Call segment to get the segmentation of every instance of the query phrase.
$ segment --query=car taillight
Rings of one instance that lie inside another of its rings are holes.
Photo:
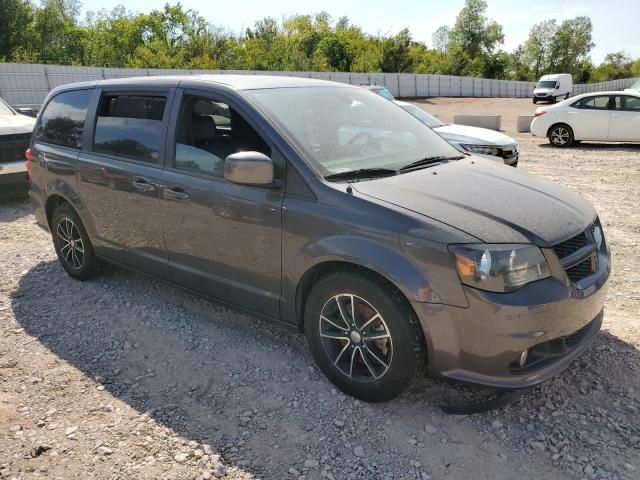
[[[534,117],[535,118],[536,118],[544,114],[545,113],[547,112],[543,110],[539,110],[535,112]]]
[[[28,148],[25,152],[26,165],[28,177],[30,178],[31,174],[31,169],[32,153],[30,148]]]

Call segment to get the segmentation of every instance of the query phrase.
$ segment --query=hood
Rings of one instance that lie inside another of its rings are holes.
[[[516,144],[515,140],[500,132],[488,129],[470,126],[458,125],[446,125],[434,128],[435,131],[448,141],[463,143],[486,145],[492,145],[503,146]]]
[[[556,89],[552,88],[541,88],[535,87],[534,89],[534,93],[549,93]]]
[[[16,115],[0,115],[0,135],[28,133],[32,132],[35,124],[36,119],[28,116],[18,114]]]
[[[542,247],[549,247],[567,239],[585,230],[596,217],[596,212],[588,202],[578,195],[550,182],[522,173],[511,167],[476,157],[435,166],[399,175],[350,184],[356,191],[364,195],[399,206],[452,226],[488,243],[533,243]]]

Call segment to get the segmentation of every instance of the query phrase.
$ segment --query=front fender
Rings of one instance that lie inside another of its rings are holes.
[[[338,235],[323,238],[316,242],[305,245],[301,252],[309,261],[307,268],[312,268],[324,262],[340,261],[355,264],[372,270],[390,281],[410,300],[433,303],[442,303],[442,298],[435,290],[428,277],[427,272],[419,268],[400,252],[392,249],[385,245],[368,238],[350,235]]]

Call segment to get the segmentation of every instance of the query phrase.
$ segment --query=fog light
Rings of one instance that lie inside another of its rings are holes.
[[[522,367],[524,366],[527,360],[528,356],[528,350],[526,350],[521,353],[519,361],[519,366]]]

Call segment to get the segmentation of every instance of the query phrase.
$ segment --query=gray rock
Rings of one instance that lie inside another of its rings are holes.
[[[319,466],[319,461],[314,459],[306,459],[304,463],[304,467],[307,468],[318,468]]]
[[[187,461],[188,457],[188,455],[187,454],[183,452],[180,452],[174,455],[174,461],[176,461],[178,463],[183,463]]]
[[[99,446],[96,451],[99,455],[106,456],[111,455],[113,454],[113,450],[111,448],[104,446]]]
[[[426,423],[424,427],[425,432],[434,435],[432,434],[436,434],[438,431],[438,429],[434,426],[428,423]]]
[[[353,451],[355,456],[361,458],[363,458],[365,455],[364,450],[362,446],[356,446]]]
[[[213,471],[213,475],[217,478],[225,477],[226,473],[226,469],[223,465],[219,464],[218,464],[214,467]]]
[[[301,474],[298,470],[293,467],[291,467],[290,469],[289,467],[288,473],[293,476],[293,477],[298,478]]]
[[[545,451],[546,448],[544,444],[538,441],[534,441],[530,443],[530,447],[538,451]]]

